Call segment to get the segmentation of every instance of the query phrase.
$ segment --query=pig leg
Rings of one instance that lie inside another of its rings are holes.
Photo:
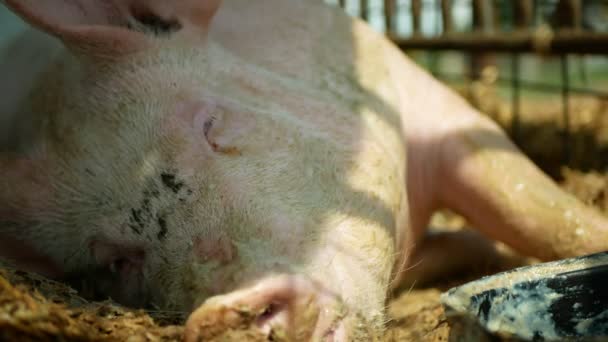
[[[415,238],[413,251],[394,286],[402,288],[418,285],[452,274],[490,265],[508,269],[517,266],[524,260],[502,254],[487,238],[503,242],[523,255],[550,260],[592,253],[608,249],[608,219],[561,189],[539,169],[512,143],[498,126],[452,94],[447,92],[445,102],[461,110],[443,115],[444,126],[439,127],[440,134],[412,135],[408,149],[408,195],[412,210],[410,216]],[[433,211],[442,207],[451,209],[463,215],[477,231],[423,233]],[[415,132],[425,132],[424,129],[411,129]]]
[[[455,275],[479,275],[492,271],[505,270],[526,264],[525,258],[515,255],[509,250],[501,247],[475,230],[467,229],[456,231],[451,231],[435,229],[430,229],[419,247],[415,248],[408,263],[410,266],[404,271],[405,275],[395,284],[397,291],[411,288],[415,286],[423,286],[443,280]]]
[[[407,143],[408,200],[410,204],[410,219],[415,245],[420,244],[432,212],[439,208],[450,208],[465,217],[472,226],[488,238],[504,242],[521,254],[547,260],[570,257],[608,249],[608,219],[561,189],[523,154],[509,139],[496,123],[473,108],[466,101],[422,70],[412,66],[405,65],[394,73],[398,77],[415,79],[414,84],[402,84],[403,89],[402,96],[411,109],[403,112],[403,122]]]
[[[473,226],[490,238],[504,242],[524,254],[546,260],[570,257],[604,250],[608,248],[608,220],[598,212],[586,206],[571,195],[562,190],[527,158],[506,136],[497,125],[468,106],[462,105],[462,115],[455,120],[440,142],[441,159],[439,171],[438,204],[454,209],[466,217]]]
[[[453,275],[474,271],[482,272],[489,269],[495,269],[502,264],[504,255],[498,250],[493,242],[476,231],[467,229],[459,231],[440,231],[432,230],[427,233],[420,247],[415,249],[410,258],[409,264],[398,284],[393,284],[405,290],[414,286],[424,286],[429,283],[444,279]]]

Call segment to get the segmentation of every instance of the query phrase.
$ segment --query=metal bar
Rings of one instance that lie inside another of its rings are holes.
[[[577,30],[582,27],[582,8],[580,0],[561,0],[558,4],[556,11],[557,27],[564,29],[568,28]]]
[[[592,54],[608,54],[608,33],[571,32],[561,32],[540,44],[534,34],[521,32],[501,35],[497,34],[453,34],[448,36],[421,38],[423,37],[412,37],[406,38],[389,36],[401,49],[449,50],[491,52],[533,52],[549,54],[579,53]]]
[[[473,29],[473,31],[487,31],[491,30],[492,26],[492,14],[493,10],[491,5],[493,4],[488,0],[473,0],[472,3]]]
[[[344,9],[346,6],[346,0],[339,0],[339,6]]]
[[[441,11],[443,28],[443,32],[444,34],[449,33],[453,30],[452,11],[452,4],[451,0],[441,0]]]
[[[569,0],[569,4],[572,11],[572,28],[576,30],[580,30],[582,27],[582,7],[581,0]]]
[[[472,3],[473,27],[473,32],[486,34],[494,31],[493,22],[493,7],[492,0],[473,0]],[[470,59],[470,73],[474,79],[481,74],[482,70],[488,66],[493,65],[494,63],[492,56],[488,51],[479,51],[471,50]]]
[[[585,55],[580,55],[578,59],[579,74],[581,82],[585,85],[585,86],[589,84],[588,77],[586,60]]]
[[[532,0],[515,0],[513,2],[514,24],[519,29],[524,29],[528,28],[532,24],[533,14],[533,5],[534,5]]]
[[[564,163],[569,166],[571,161],[570,140],[570,126],[569,85],[569,74],[568,59],[567,55],[564,54],[560,56],[561,64],[562,88],[563,124],[564,124],[563,139],[563,153]]]
[[[441,15],[442,13],[442,4],[440,0],[434,0],[432,4],[433,6],[432,10],[435,23],[435,28],[433,34],[434,35],[441,35],[443,31],[442,32],[443,19]]]
[[[422,6],[422,1],[420,0],[411,0],[411,4],[412,24],[412,28],[414,36],[418,36],[420,33],[420,21]]]
[[[386,32],[390,34],[395,31],[395,27],[394,23],[393,18],[395,11],[396,5],[395,0],[384,0],[384,10],[385,24]]]
[[[361,18],[366,21],[368,21],[369,17],[369,4],[368,0],[360,0],[360,6]]]
[[[560,29],[580,29],[582,22],[581,0],[559,0],[553,14],[551,20],[554,26]]]
[[[520,131],[520,81],[519,77],[520,73],[520,58],[519,54],[515,53],[511,55],[511,80],[512,108],[513,118],[511,124],[511,134],[515,143],[519,143]]]
[[[513,115],[511,131],[514,142],[518,143],[520,136],[520,78],[520,57],[518,53],[513,53],[511,57],[512,66],[511,69],[511,77],[512,107]],[[531,0],[513,0],[514,27],[520,31],[524,31],[531,25],[532,17],[532,6],[533,4]]]
[[[539,10],[540,6],[539,1],[541,0],[533,0],[532,9],[533,14],[532,12],[533,19],[532,23],[533,25],[537,25],[539,18],[540,11]]]

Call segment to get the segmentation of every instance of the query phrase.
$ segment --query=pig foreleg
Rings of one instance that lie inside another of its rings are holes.
[[[526,157],[507,137],[498,126],[472,109],[466,108],[462,120],[457,120],[441,141],[441,158],[439,174],[438,203],[462,213],[475,228],[490,238],[504,242],[524,254],[546,260],[570,257],[608,249],[608,220],[597,211],[587,206],[561,189]]]

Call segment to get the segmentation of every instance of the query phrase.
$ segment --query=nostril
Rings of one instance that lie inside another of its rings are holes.
[[[259,314],[257,318],[256,323],[259,327],[261,327],[265,325],[269,322],[273,320],[282,310],[284,305],[276,303],[271,303]]]

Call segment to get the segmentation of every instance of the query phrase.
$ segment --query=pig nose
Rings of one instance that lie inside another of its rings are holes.
[[[251,287],[227,294],[210,298],[191,314],[186,324],[185,342],[206,341],[250,340],[255,341],[347,341],[346,330],[342,322],[347,313],[340,298],[304,276],[294,275],[282,275],[262,280]]]

